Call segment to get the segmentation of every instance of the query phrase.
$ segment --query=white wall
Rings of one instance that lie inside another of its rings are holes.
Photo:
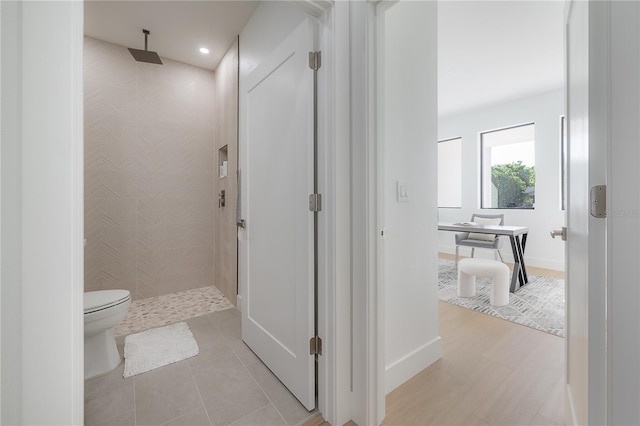
[[[536,177],[535,210],[492,209],[483,211],[489,214],[505,213],[505,224],[530,227],[526,245],[525,260],[528,265],[564,271],[564,243],[559,239],[551,239],[549,233],[553,229],[560,229],[565,223],[564,213],[561,209],[560,198],[560,125],[559,118],[563,113],[563,90],[559,90],[531,97],[439,120],[439,140],[456,137],[462,137],[462,207],[458,209],[439,208],[439,220],[445,222],[468,221],[474,212],[481,212],[480,203],[479,169],[480,165],[479,132],[514,125],[535,122],[536,149],[535,166]],[[443,231],[439,233],[438,246],[439,251],[447,253],[455,253],[454,233]],[[506,259],[512,259],[509,241],[505,239],[502,252]],[[494,256],[490,251],[479,250],[477,256]],[[468,249],[462,248],[461,255],[469,255]]]
[[[2,305],[15,305],[2,313],[2,366],[3,424],[81,424],[83,419],[83,346],[82,275],[82,28],[83,7],[81,2],[25,2],[18,5],[2,6],[3,15],[12,25],[2,25],[3,161],[21,159],[17,163],[2,169],[2,247],[14,253],[2,259]],[[13,96],[12,103],[22,107],[16,111],[5,111],[5,89]],[[5,75],[5,65],[18,65]],[[5,40],[15,43],[5,52]],[[10,122],[10,133],[5,141],[5,128]],[[5,359],[5,347],[11,352]]]
[[[21,188],[21,161],[19,112],[22,108],[20,95],[21,75],[19,50],[21,40],[18,23],[23,4],[19,2],[0,2],[2,20],[0,25],[2,62],[0,90],[1,94],[1,142],[0,147],[1,169],[1,201],[0,226],[2,238],[1,250],[0,283],[1,367],[0,373],[1,383],[1,424],[19,424],[22,416],[22,301],[21,278],[22,272],[21,253],[22,249]]]
[[[384,251],[386,390],[391,391],[440,357],[441,347],[438,332],[437,278],[437,248],[435,242],[437,238],[437,148],[434,142],[437,137],[437,88],[435,69],[431,65],[437,61],[437,2],[398,2],[386,12],[384,24],[384,50],[382,115],[384,122],[384,226],[385,230]],[[410,200],[399,203],[396,198],[396,184],[398,180],[407,181]]]

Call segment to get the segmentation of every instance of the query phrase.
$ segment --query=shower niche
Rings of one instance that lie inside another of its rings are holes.
[[[224,145],[223,147],[219,148],[218,153],[218,162],[219,178],[223,178],[227,177],[228,173],[228,146]]]

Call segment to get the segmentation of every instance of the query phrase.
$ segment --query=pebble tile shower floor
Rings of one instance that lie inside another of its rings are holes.
[[[127,315],[123,322],[115,329],[115,336],[122,336],[161,326],[167,325],[213,312],[229,309],[234,307],[224,295],[214,286],[207,287],[132,301]]]

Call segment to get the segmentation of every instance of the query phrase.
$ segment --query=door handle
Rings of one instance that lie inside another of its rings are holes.
[[[567,228],[563,226],[561,230],[552,230],[550,233],[551,237],[555,239],[556,236],[561,237],[562,242],[567,240]]]
[[[221,190],[218,196],[219,208],[224,207],[225,207],[225,190]]]

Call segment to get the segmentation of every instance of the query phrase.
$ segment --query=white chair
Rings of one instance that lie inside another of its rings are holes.
[[[455,235],[456,251],[456,264],[458,263],[459,253],[459,247],[462,246],[471,247],[471,257],[474,257],[475,248],[489,249],[496,250],[502,262],[505,263],[500,250],[502,246],[502,241],[500,237],[494,234],[485,234],[465,232],[466,233],[459,233]],[[491,215],[473,214],[470,221],[482,225],[503,225],[504,219],[504,214]]]
[[[497,261],[485,259],[477,259],[467,258],[461,260],[458,265],[458,285],[457,289],[459,297],[473,297],[476,293],[476,276],[485,277],[491,279],[490,302],[491,306],[506,306],[509,302],[509,279],[510,271],[507,265]]]

